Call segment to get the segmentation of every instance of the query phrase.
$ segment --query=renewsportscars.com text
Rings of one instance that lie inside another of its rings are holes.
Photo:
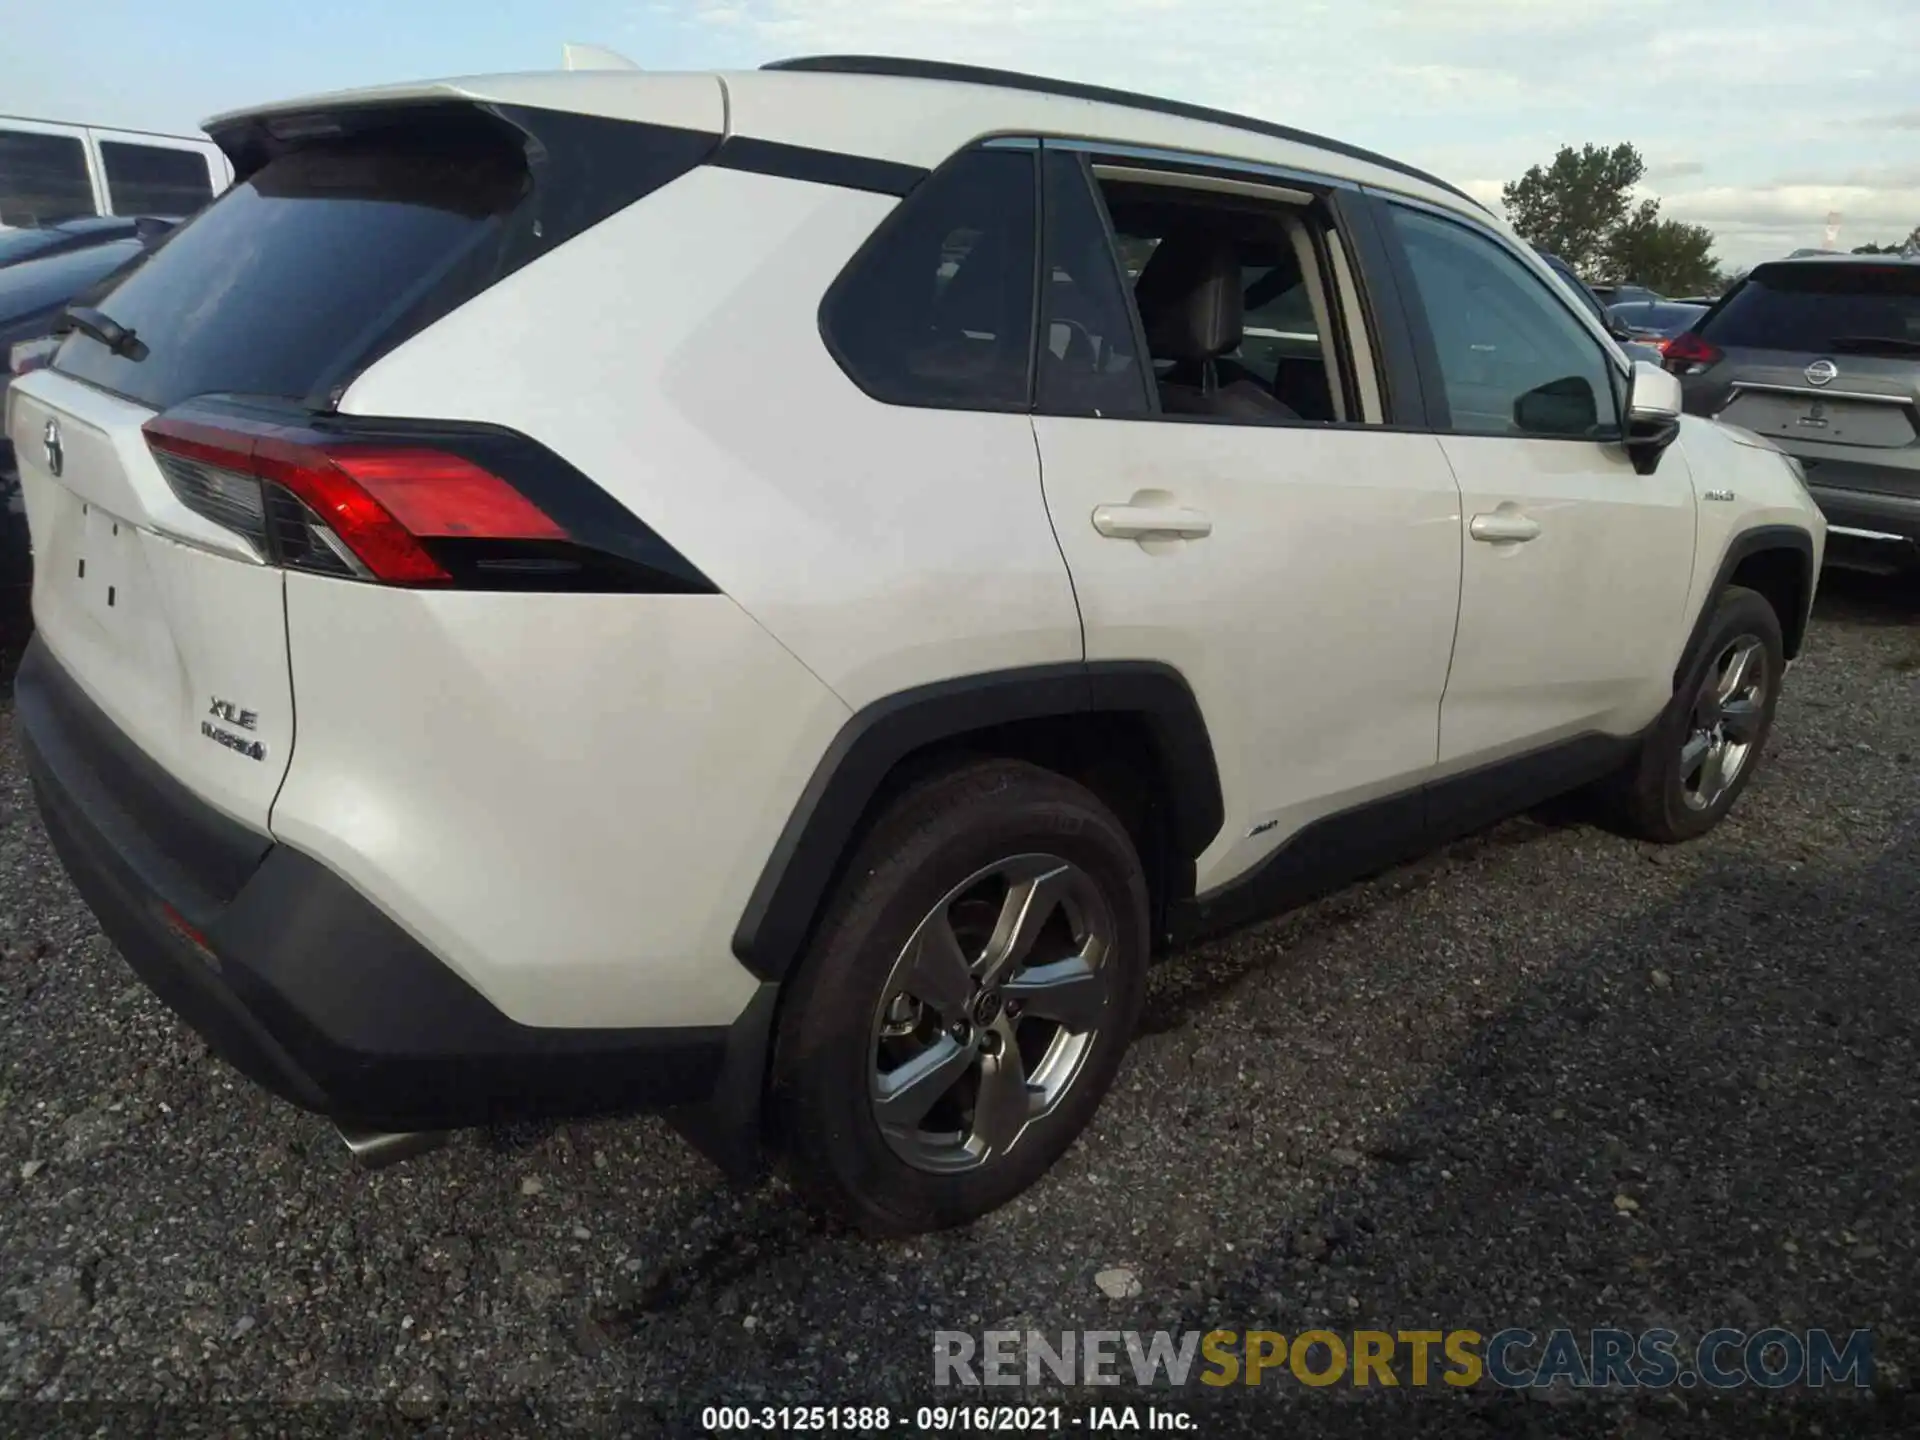
[[[1469,1329],[1336,1332],[1320,1328],[1289,1335],[1268,1330],[1039,1332],[1035,1331],[935,1332],[933,1348],[934,1384],[944,1387],[1070,1385],[1223,1386],[1292,1383],[1313,1387],[1469,1387],[1485,1384],[1516,1390],[1563,1384],[1578,1388],[1625,1389],[1872,1386],[1872,1332],[1716,1329],[1687,1342],[1675,1330],[1557,1329],[1541,1332],[1512,1327],[1489,1333]]]

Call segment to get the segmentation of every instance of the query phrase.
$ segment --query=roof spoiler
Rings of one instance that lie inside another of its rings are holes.
[[[566,42],[563,46],[563,68],[568,71],[636,71],[642,68],[626,57],[604,47]]]

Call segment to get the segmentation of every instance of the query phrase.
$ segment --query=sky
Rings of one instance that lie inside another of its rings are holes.
[[[1920,0],[1268,0],[1256,5],[1164,0],[331,0],[326,4],[218,3],[214,0],[0,0],[0,113],[181,132],[211,114],[255,102],[378,82],[557,67],[563,41],[606,45],[648,69],[747,68],[784,55],[860,51],[988,64],[1170,96],[1269,118],[1355,142],[1429,169],[1485,199],[1564,144],[1633,142],[1649,162],[1643,193],[1661,199],[1663,215],[1711,227],[1729,269],[1825,242],[1829,215],[1838,215],[1840,247],[1900,239],[1920,223]]]

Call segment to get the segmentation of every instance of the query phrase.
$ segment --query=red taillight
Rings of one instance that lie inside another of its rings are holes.
[[[373,445],[308,436],[294,439],[283,426],[231,427],[161,416],[145,424],[145,435],[173,491],[189,509],[247,537],[265,557],[290,566],[402,585],[444,585],[454,578],[423,543],[427,540],[566,541],[567,532],[507,482],[462,456],[424,447]]]
[[[1722,351],[1690,330],[1668,340],[1660,346],[1664,367],[1676,375],[1697,374],[1718,363],[1724,356]]]

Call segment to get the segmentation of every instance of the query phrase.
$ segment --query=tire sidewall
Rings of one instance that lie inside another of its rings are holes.
[[[923,824],[880,825],[850,868],[848,888],[808,954],[781,1026],[775,1083],[798,1113],[792,1128],[820,1153],[795,1157],[803,1168],[822,1167],[858,1222],[882,1230],[925,1230],[964,1222],[997,1208],[1031,1185],[1072,1145],[1109,1088],[1139,1015],[1150,939],[1147,887],[1125,829],[1089,792],[1034,767],[1003,765],[998,775],[972,774],[972,795]],[[1117,941],[1104,962],[1113,992],[1112,1014],[1091,1043],[1069,1091],[1049,1115],[1029,1127],[1009,1155],[976,1169],[946,1176],[917,1170],[897,1156],[881,1131],[870,1099],[873,1013],[903,945],[943,896],[970,876],[1014,854],[1053,853],[1087,871],[1112,911]]]

